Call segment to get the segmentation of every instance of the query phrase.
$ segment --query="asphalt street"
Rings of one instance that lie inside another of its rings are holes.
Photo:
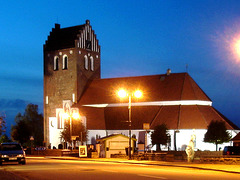
[[[240,173],[235,173],[206,169],[196,168],[188,166],[181,166],[166,164],[165,165],[145,163],[145,161],[141,162],[124,160],[110,159],[83,159],[75,158],[69,159],[55,158],[51,157],[51,158],[38,157],[36,158],[32,157],[27,159],[27,165],[9,164],[5,164],[0,167],[0,179],[22,179],[27,180],[34,179],[38,180],[47,179],[112,179],[116,180],[121,179],[136,179],[140,180],[145,179],[230,179],[240,179]]]

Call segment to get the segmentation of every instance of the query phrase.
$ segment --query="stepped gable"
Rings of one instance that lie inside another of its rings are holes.
[[[55,24],[55,28],[52,29],[52,31],[48,37],[48,39],[45,44],[44,46],[44,50],[57,50],[62,49],[71,48],[75,47],[75,40],[77,40],[79,35],[80,35],[85,26],[86,25],[81,25],[70,27],[60,29],[60,24]]]

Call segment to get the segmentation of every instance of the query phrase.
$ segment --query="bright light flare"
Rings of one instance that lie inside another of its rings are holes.
[[[237,39],[239,40],[235,40],[237,41],[235,42],[233,51],[235,52],[238,60],[240,59],[240,39]]]
[[[117,94],[119,94],[117,95],[121,98],[123,98],[127,96],[127,92],[123,89],[120,89]]]
[[[239,76],[240,75],[239,71],[240,65],[240,24],[238,20],[236,23],[232,22],[226,27],[218,30],[214,36],[212,36],[212,40],[214,40],[215,49],[214,52],[218,59],[218,61],[216,61],[216,67],[214,68],[220,68],[225,71],[232,74]]]
[[[142,96],[142,91],[138,90],[134,92],[134,96],[137,98],[141,98]]]
[[[63,119],[68,119],[70,117],[68,113],[64,113],[62,114],[61,115]]]
[[[72,115],[73,119],[80,119],[80,117],[79,113],[73,113]]]

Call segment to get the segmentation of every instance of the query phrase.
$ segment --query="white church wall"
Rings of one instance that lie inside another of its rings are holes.
[[[192,135],[194,134],[196,135],[195,150],[198,150],[204,151],[206,150],[213,151],[217,150],[215,145],[211,143],[207,143],[203,142],[204,136],[207,131],[206,129],[200,129],[195,130],[191,129],[187,129],[181,130],[181,128],[177,134],[176,132],[176,147],[178,151],[184,151],[187,145],[188,145]],[[88,137],[87,144],[96,144],[96,140],[97,138],[101,138],[112,134],[122,134],[126,136],[129,136],[129,130],[88,130]],[[50,137],[51,149],[54,145],[57,148],[60,143],[61,143],[60,139],[61,131],[64,129],[57,129],[57,121],[56,117],[50,117],[49,120],[49,133]],[[130,135],[135,135],[137,140],[136,145],[137,147],[139,142],[141,138],[141,141],[145,140],[143,135],[140,134],[145,134],[144,130],[132,130]],[[149,150],[156,150],[156,146],[152,146],[151,138],[151,134],[152,130],[147,133],[147,139],[145,142],[148,144],[145,146],[149,147]],[[174,130],[169,130],[169,134],[171,135],[171,139],[170,150],[174,150]],[[232,145],[232,142],[228,142],[230,143],[226,143],[218,145],[218,148],[221,148],[221,150],[226,146]],[[231,130],[229,130],[229,132],[233,137],[240,131]],[[168,146],[161,146],[162,151],[163,150],[168,150]]]
[[[88,135],[87,140],[87,144],[96,144],[96,139],[101,138],[106,136],[106,130],[88,130],[87,133],[87,137]]]
[[[195,150],[207,151],[207,150],[211,151],[215,151],[216,149],[216,148],[215,144],[210,143],[206,143],[203,141],[205,134],[208,131],[205,129],[199,129],[195,130],[191,129],[185,129],[183,130],[179,130],[179,133],[176,133],[176,147],[177,151],[184,151],[187,145],[188,145],[192,135],[194,134],[196,135]],[[152,131],[148,133],[147,138],[147,146],[152,147],[148,150],[152,150],[154,151],[156,150],[156,146],[152,146],[151,141],[151,133],[154,131]],[[174,130],[169,130],[169,135],[170,133],[171,139],[170,150],[174,150]],[[218,145],[218,151],[220,147],[220,149],[223,150],[224,146],[231,146],[233,145],[231,141],[230,142],[221,144]],[[228,130],[232,137],[233,137],[240,131],[233,130]],[[161,149],[167,152],[168,148],[169,147],[165,146],[161,146]]]
[[[57,126],[57,118],[55,117],[49,117],[49,130],[50,144],[52,149],[54,145],[57,149],[59,147],[57,146],[61,143],[60,138],[61,133],[62,129],[58,129]]]

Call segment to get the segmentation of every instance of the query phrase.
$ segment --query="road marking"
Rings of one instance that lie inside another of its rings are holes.
[[[120,173],[118,171],[110,170],[101,170],[101,171],[114,173]]]
[[[58,170],[63,169],[61,170],[70,169],[66,167],[66,168],[61,167],[61,168],[56,167],[52,168],[48,167],[31,167],[27,168],[10,168],[6,170],[11,171],[33,171],[48,170]]]
[[[151,178],[162,179],[166,179],[168,178],[158,176],[146,175],[142,174],[138,174],[138,176],[146,177]]]

